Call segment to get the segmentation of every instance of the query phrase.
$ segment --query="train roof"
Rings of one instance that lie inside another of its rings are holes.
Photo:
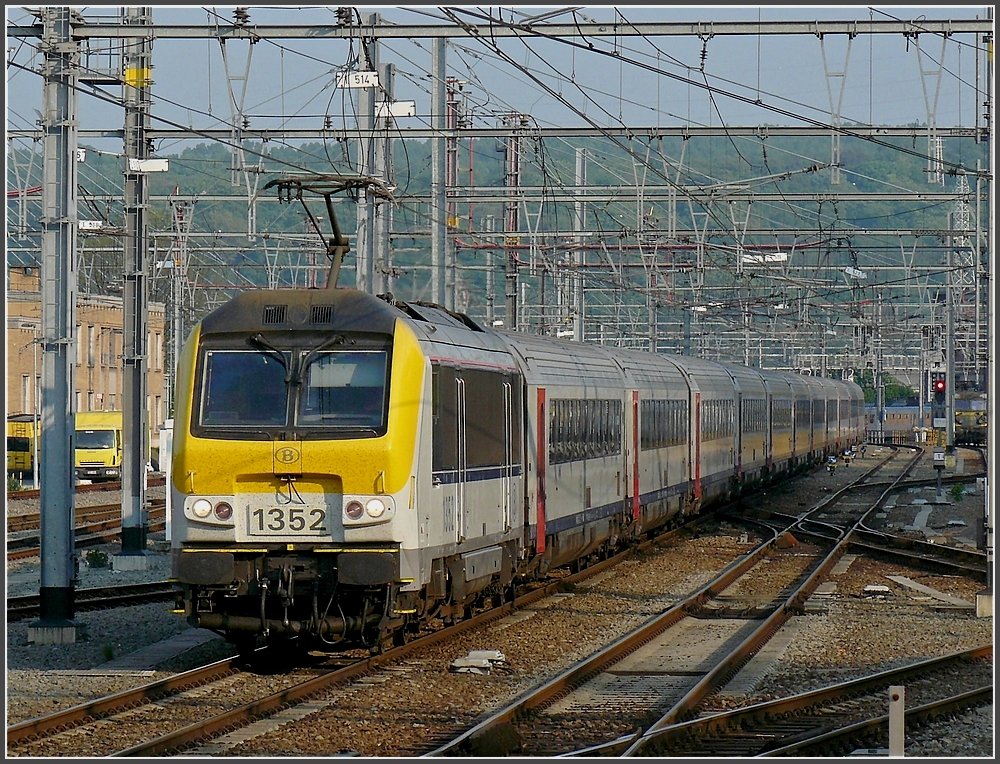
[[[355,289],[284,289],[280,290],[252,290],[241,293],[203,318],[201,331],[203,336],[218,334],[253,334],[260,331],[303,330],[342,332],[365,332],[392,334],[399,311],[385,301]]]

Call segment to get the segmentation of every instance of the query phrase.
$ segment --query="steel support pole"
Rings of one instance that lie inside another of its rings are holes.
[[[373,294],[374,281],[375,237],[375,200],[369,189],[360,189],[357,210],[357,225],[356,246],[357,260],[356,285],[359,290]],[[360,90],[358,117],[360,135],[358,159],[360,176],[375,176],[375,119],[376,103],[381,100],[381,88],[365,87]],[[378,41],[373,36],[364,45],[364,60],[361,65],[365,71],[378,71]],[[380,24],[380,14],[369,14],[364,23],[373,30]]]
[[[574,227],[577,249],[574,255],[574,271],[571,276],[573,280],[572,284],[573,318],[573,340],[580,342],[584,340],[585,317],[584,276],[584,264],[585,252],[583,246],[585,241],[586,221],[586,203],[581,192],[574,203]],[[578,147],[575,152],[575,181],[578,187],[586,186],[586,150]]]
[[[394,185],[393,160],[393,131],[389,129],[395,120],[388,114],[394,99],[394,88],[395,66],[391,64],[379,64],[378,71],[386,113],[377,118],[379,129],[374,132],[377,137],[375,145],[375,173],[385,181],[386,185],[390,188]],[[392,256],[390,246],[393,207],[391,202],[383,199],[373,198],[375,215],[374,228],[374,257],[372,294],[380,294],[390,290],[392,263]]]
[[[446,247],[447,243],[445,143],[444,130],[446,115],[446,84],[445,39],[439,38],[434,40],[432,52],[431,100],[432,104],[431,123],[437,135],[431,139],[431,251],[432,273],[432,302],[445,306],[447,299],[445,270],[446,266]]]
[[[72,644],[84,632],[74,620],[74,591],[76,567],[74,525],[74,448],[75,384],[73,362],[77,276],[77,85],[79,74],[79,46],[73,39],[73,11],[65,6],[40,9],[43,28],[40,48],[44,56],[43,126],[44,134],[41,289],[42,293],[42,352],[40,502],[40,617],[28,627],[28,640],[37,644]]]
[[[148,158],[149,148],[145,132],[148,128],[152,74],[151,50],[152,44],[151,11],[150,7],[127,7],[125,21],[136,28],[135,41],[126,46],[123,56],[123,93],[125,105],[125,144],[124,197],[125,219],[124,255],[124,329],[122,509],[121,551],[112,558],[115,570],[141,570],[147,567],[146,548],[147,524],[145,500],[145,471],[148,451],[149,427],[146,407],[148,358],[147,347],[148,324],[147,247],[146,213],[148,189],[143,161]]]
[[[521,131],[515,129],[505,145],[505,171],[504,184],[508,200],[504,205],[504,226],[506,255],[505,278],[505,314],[506,328],[513,330],[519,329],[520,318],[519,311],[518,252],[512,245],[512,238],[518,227],[520,180],[520,159]],[[519,114],[512,114],[507,118],[512,126],[523,127],[523,122]],[[525,299],[523,294],[519,302],[523,303]]]
[[[954,266],[954,248],[949,248],[947,255],[948,271],[948,279],[946,297],[946,328],[945,337],[946,349],[945,358],[946,380],[944,412],[945,422],[945,445],[949,454],[954,453],[954,394],[956,386],[955,341],[955,312],[957,308],[955,296],[955,292],[959,287]]]
[[[984,543],[987,556],[987,581],[985,589],[977,593],[977,617],[992,617],[994,612],[994,538],[993,501],[991,491],[996,484],[996,460],[992,456],[996,451],[995,415],[987,431],[987,477],[984,493],[984,516],[985,536]],[[987,69],[986,108],[987,122],[984,133],[988,136],[990,167],[996,168],[995,140],[993,136],[995,92],[994,78],[992,74],[993,64],[993,41],[991,33],[989,45],[989,65]],[[995,175],[991,175],[988,182],[989,197],[987,230],[991,233],[988,243],[988,269],[984,275],[988,278],[997,272],[996,245],[995,237],[996,227],[996,212]],[[993,353],[988,352],[986,357],[987,399],[991,413],[996,412],[996,367]],[[994,292],[993,299],[986,300],[986,347],[991,348],[995,339],[996,313]],[[993,19],[993,7],[987,9],[989,20]]]

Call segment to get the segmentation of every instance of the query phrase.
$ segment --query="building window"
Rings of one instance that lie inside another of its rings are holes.
[[[32,394],[31,375],[22,375],[22,387],[21,392],[22,408],[22,412],[27,413],[32,413]]]

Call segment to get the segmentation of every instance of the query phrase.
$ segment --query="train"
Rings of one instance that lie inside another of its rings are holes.
[[[954,445],[981,446],[987,446],[989,412],[987,394],[974,389],[956,391],[954,399]]]
[[[924,442],[942,446],[947,445],[947,435],[943,427],[933,428],[933,407],[929,403],[924,406],[921,418],[921,408],[916,405],[890,405],[885,408],[882,423],[878,423],[878,410],[870,404],[864,408],[869,437],[883,442],[902,443]],[[953,445],[958,446],[987,446],[990,413],[987,394],[974,389],[956,390],[953,400]]]
[[[809,466],[862,441],[864,432],[863,392],[854,382],[756,369],[696,358],[648,353],[484,327],[466,315],[429,303],[343,288],[248,290],[204,316],[189,333],[178,362],[171,479],[172,573],[178,592],[177,609],[191,625],[216,631],[244,651],[266,643],[288,642],[330,652],[352,649],[378,651],[411,638],[432,622],[449,624],[471,616],[479,606],[509,602],[518,583],[543,578],[556,568],[578,569],[729,498]]]

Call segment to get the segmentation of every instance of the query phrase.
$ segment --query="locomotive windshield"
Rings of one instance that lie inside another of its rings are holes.
[[[305,430],[336,429],[360,431],[373,434],[384,431],[386,423],[386,389],[388,354],[387,350],[302,350],[290,352],[259,343],[261,348],[253,350],[206,350],[204,358],[199,425],[207,430],[220,431],[288,427],[289,395],[294,415],[293,428]]]
[[[310,426],[359,427],[377,429],[383,426],[385,419],[385,391],[387,356],[386,351],[333,351],[316,354],[304,371],[297,420],[297,425]]]
[[[286,353],[284,364],[280,363],[277,357],[267,352],[235,350],[211,350],[206,352],[201,411],[201,424],[206,427],[281,426],[286,423],[287,391],[285,379],[288,362]]]

